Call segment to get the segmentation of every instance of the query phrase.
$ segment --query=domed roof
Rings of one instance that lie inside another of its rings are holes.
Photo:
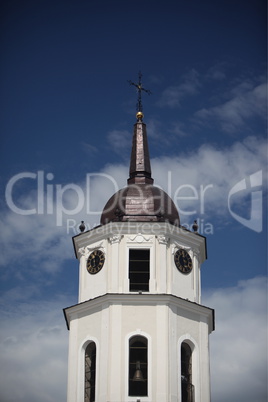
[[[104,208],[101,218],[101,224],[117,221],[155,221],[160,222],[167,221],[172,224],[179,225],[179,217],[177,209],[171,198],[161,189],[151,184],[137,184],[131,184],[115,193],[108,201]]]
[[[121,221],[145,221],[150,222],[155,221],[160,222],[167,221],[172,224],[179,226],[180,224],[178,211],[172,199],[161,189],[153,185],[153,180],[151,177],[151,170],[146,129],[146,125],[142,121],[142,117],[137,115],[138,121],[134,126],[134,130],[130,166],[128,185],[114,194],[108,201],[103,210],[101,218],[101,224],[106,224],[110,222]]]

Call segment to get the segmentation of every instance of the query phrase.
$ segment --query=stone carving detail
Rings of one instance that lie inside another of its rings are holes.
[[[86,252],[85,247],[82,247],[78,249],[78,254],[81,256],[85,256]]]
[[[100,249],[105,255],[106,253],[106,251],[104,245],[103,247],[103,242],[101,242],[93,246],[91,246],[83,247],[79,248],[78,252],[81,257],[84,256],[82,257],[88,258],[89,254],[93,251],[97,249]]]
[[[143,236],[140,232],[139,234],[135,235],[131,237],[132,236],[128,236],[128,240],[132,242],[139,242],[137,243],[150,242],[153,238],[153,236],[146,236],[148,237]]]
[[[172,249],[172,254],[175,254],[177,250],[181,248],[186,250],[189,253],[191,251],[191,247],[188,247],[184,245],[180,244],[176,242],[176,243],[173,244]]]
[[[109,240],[109,241],[111,244],[118,243],[120,242],[123,236],[121,235],[114,235],[110,237]]]
[[[159,235],[158,237],[157,235],[157,239],[159,243],[160,244],[162,244],[167,245],[168,244],[170,239],[169,238],[168,236],[163,235]]]

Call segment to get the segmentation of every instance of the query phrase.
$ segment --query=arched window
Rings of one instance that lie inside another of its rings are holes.
[[[192,384],[192,351],[190,346],[185,342],[184,341],[181,345],[181,396],[181,401],[184,402],[194,402],[194,387]]]
[[[95,398],[96,370],[96,346],[94,342],[90,342],[87,346],[85,352],[85,396],[84,401],[87,402],[95,402]]]
[[[135,336],[129,339],[129,396],[147,396],[148,394],[148,342],[146,338],[142,336]]]

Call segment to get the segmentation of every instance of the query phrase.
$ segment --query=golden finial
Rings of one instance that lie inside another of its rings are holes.
[[[142,121],[142,120],[144,116],[144,114],[140,111],[139,110],[136,114],[136,117],[138,121]]]

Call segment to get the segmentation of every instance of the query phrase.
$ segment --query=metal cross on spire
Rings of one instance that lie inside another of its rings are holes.
[[[130,80],[128,80],[129,84],[135,86],[137,89],[138,94],[138,98],[136,106],[137,113],[136,116],[138,120],[142,120],[143,116],[142,99],[142,90],[150,95],[151,93],[151,91],[147,89],[145,89],[142,85],[141,78],[142,80],[142,75],[141,71],[140,71],[138,76],[139,80],[137,84],[133,82]]]

